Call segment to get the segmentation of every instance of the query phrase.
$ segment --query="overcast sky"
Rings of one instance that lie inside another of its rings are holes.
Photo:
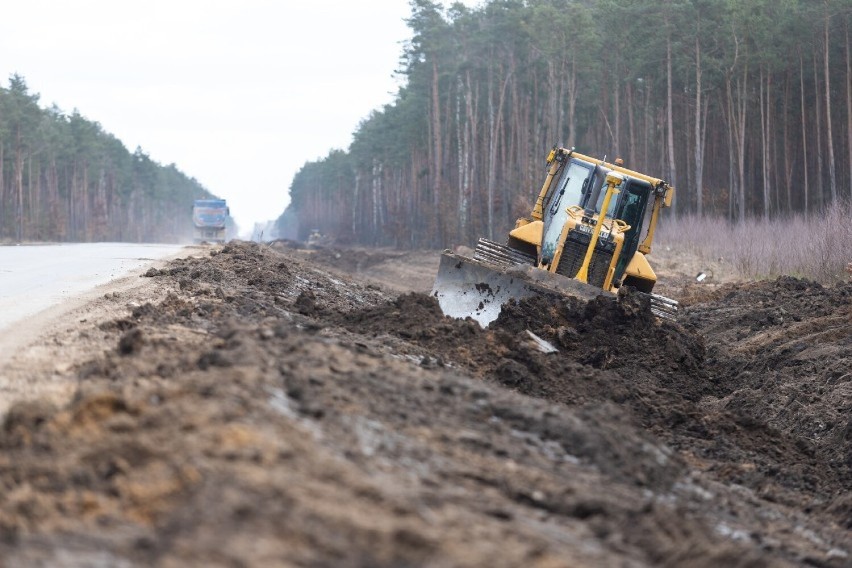
[[[393,71],[398,70],[403,41],[411,36],[404,20],[411,13],[407,0],[148,0],[140,3],[121,0],[30,0],[5,4],[0,22],[0,81],[5,88],[12,73],[23,75],[31,92],[40,94],[43,108],[54,103],[69,115],[75,109],[120,139],[131,153],[139,145],[154,160],[164,165],[173,163],[188,176],[197,178],[210,192],[227,199],[242,232],[248,232],[254,223],[277,218],[287,205],[290,181],[304,162],[325,156],[331,148],[348,148],[353,130],[371,111],[391,102],[400,84]]]

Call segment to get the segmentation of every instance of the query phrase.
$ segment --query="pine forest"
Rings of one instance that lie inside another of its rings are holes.
[[[119,140],[77,112],[67,115],[54,106],[46,109],[39,107],[39,95],[30,92],[24,78],[14,74],[7,88],[0,88],[0,242],[44,241],[63,242],[114,241],[147,242],[177,242],[191,237],[191,208],[193,199],[211,196],[203,186],[177,169],[175,165],[163,166],[154,161],[139,148],[131,154]]]
[[[474,8],[411,0],[410,39],[402,50],[399,71],[403,84],[392,103],[366,117],[353,134],[351,146],[304,165],[291,182],[291,203],[278,221],[281,234],[303,238],[314,229],[351,243],[425,248],[474,243],[478,236],[501,237],[519,215],[527,215],[545,176],[544,158],[555,144],[611,161],[620,156],[628,167],[666,180],[678,189],[670,218],[688,214],[724,218],[734,223],[818,214],[829,206],[852,198],[852,57],[850,39],[851,0],[490,0]]]

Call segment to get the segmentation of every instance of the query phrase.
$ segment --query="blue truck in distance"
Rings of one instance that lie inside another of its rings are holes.
[[[229,216],[229,209],[224,199],[201,199],[194,201],[192,210],[193,228],[193,238],[195,243],[200,243],[205,241],[223,243],[226,241],[226,223]]]

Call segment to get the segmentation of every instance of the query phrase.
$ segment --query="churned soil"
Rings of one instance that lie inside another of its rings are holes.
[[[68,397],[27,397],[7,407],[0,434],[0,565],[89,566],[661,566],[851,566],[852,556],[852,283],[829,288],[793,277],[764,282],[697,285],[684,273],[660,285],[684,304],[677,322],[656,319],[641,295],[585,300],[543,295],[510,304],[490,327],[444,317],[430,291],[438,253],[230,243],[149,270],[137,291],[104,296],[77,324],[50,335],[51,345],[76,345],[75,357],[60,369],[36,365],[27,380],[67,384]]]

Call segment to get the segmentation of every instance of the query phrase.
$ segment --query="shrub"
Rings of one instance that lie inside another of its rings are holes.
[[[674,250],[695,254],[702,259],[723,259],[734,267],[742,279],[764,279],[787,275],[805,278],[828,284],[844,280],[848,277],[847,267],[852,260],[852,202],[838,202],[818,214],[797,215],[769,220],[758,218],[750,219],[743,223],[732,223],[723,218],[680,215],[676,220],[664,219],[659,228],[657,242]]]

